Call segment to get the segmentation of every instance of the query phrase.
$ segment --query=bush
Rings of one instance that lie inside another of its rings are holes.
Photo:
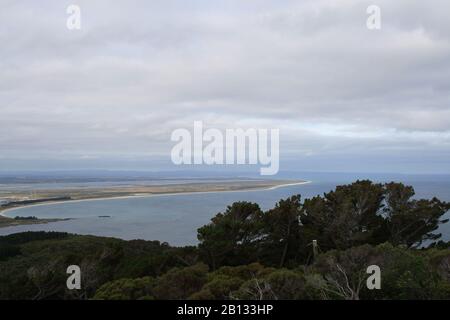
[[[106,283],[99,288],[95,294],[94,299],[105,300],[128,300],[153,299],[153,288],[155,283],[155,279],[150,277],[142,277],[144,278],[128,279],[121,279],[109,282]]]
[[[204,264],[196,264],[196,265],[184,268],[175,268],[169,271],[160,277],[158,277],[154,288],[154,294],[156,299],[173,300],[185,299],[200,290],[207,281],[208,266]]]

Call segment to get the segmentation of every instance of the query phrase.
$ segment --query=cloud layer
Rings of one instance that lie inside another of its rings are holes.
[[[170,159],[170,132],[176,128],[191,128],[194,120],[203,120],[208,126],[220,128],[253,127],[279,128],[282,139],[282,157],[306,170],[351,170],[405,170],[417,172],[450,172],[450,25],[448,1],[379,0],[376,4],[381,8],[382,28],[376,31],[366,29],[367,8],[373,1],[340,0],[280,1],[259,0],[239,1],[125,1],[113,3],[105,0],[85,1],[2,1],[0,6],[0,162],[6,171],[17,160],[32,166],[34,160],[63,161],[78,159],[78,167],[92,162],[98,167],[112,159],[139,160]],[[71,31],[66,28],[66,7],[75,3],[81,7],[81,31]]]

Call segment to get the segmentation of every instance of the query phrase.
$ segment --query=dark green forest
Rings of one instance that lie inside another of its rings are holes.
[[[0,237],[0,299],[258,299],[450,299],[450,244],[442,241],[438,229],[440,225],[449,222],[442,217],[450,208],[450,204],[436,199],[415,199],[413,188],[399,183],[380,184],[365,180],[342,186],[320,196],[303,200],[299,194],[279,201],[274,208],[263,212],[257,203],[235,202],[212,218],[210,223],[198,229],[198,246],[173,247],[166,243],[138,240],[126,241],[118,239],[53,232],[29,232]],[[67,275],[66,268],[70,265],[79,265],[82,272],[82,289],[69,291],[66,286]],[[366,285],[367,269],[371,265],[378,265],[381,271],[381,289],[369,290]]]

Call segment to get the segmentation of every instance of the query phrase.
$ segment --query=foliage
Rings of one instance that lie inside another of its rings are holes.
[[[106,283],[99,288],[96,292],[94,299],[101,300],[148,300],[153,299],[153,290],[155,279],[150,277],[142,277],[144,278],[128,279],[130,278],[116,280]]]
[[[202,227],[198,231],[198,238],[200,241],[199,247],[203,258],[208,261],[209,265],[214,269],[219,266],[224,265],[234,265],[241,264],[242,258],[249,260],[254,259],[255,247],[255,241],[258,236],[257,232],[261,218],[262,211],[257,204],[246,202],[236,202],[227,208],[226,212],[217,214],[212,220],[211,223]]]
[[[414,189],[399,183],[377,184],[365,180],[338,187],[333,191],[302,201],[300,194],[281,200],[271,210],[263,211],[256,203],[236,202],[214,217],[210,223],[198,229],[199,246],[193,247],[171,247],[165,242],[136,240],[128,241],[110,238],[74,235],[56,232],[26,232],[0,237],[0,299],[263,299],[450,299],[450,244],[439,240],[441,235],[435,231],[447,220],[441,218],[450,209],[449,204],[434,198],[429,200],[414,198]],[[80,266],[82,274],[82,290],[70,290],[66,289],[67,267],[74,264]],[[368,265],[378,265],[382,273],[382,290],[368,290],[366,284]],[[314,239],[319,243],[318,254],[314,254],[311,244]]]
[[[185,299],[201,289],[204,284],[206,283],[208,267],[204,264],[198,264],[193,266],[182,268],[175,268],[158,278],[157,282],[154,289],[155,297],[159,299],[172,300]]]

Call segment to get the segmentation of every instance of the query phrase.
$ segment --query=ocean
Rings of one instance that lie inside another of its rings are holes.
[[[213,216],[225,210],[227,206],[236,201],[249,201],[258,203],[263,210],[272,208],[279,200],[298,193],[304,198],[309,198],[332,190],[338,185],[349,183],[364,176],[336,174],[304,174],[300,176],[290,175],[291,179],[300,179],[311,180],[309,184],[282,187],[274,190],[262,190],[166,195],[158,195],[146,197],[95,200],[49,204],[16,209],[7,212],[6,216],[35,216],[39,218],[72,218],[73,220],[37,225],[30,225],[0,228],[0,235],[26,231],[55,231],[113,237],[129,240],[133,239],[156,240],[178,246],[187,245],[193,245],[197,243],[196,230],[203,225],[208,223]],[[416,198],[427,198],[436,197],[442,200],[450,201],[450,180],[448,176],[420,175],[372,175],[367,177],[378,182],[398,181],[413,186],[416,191]],[[443,240],[450,241],[450,222],[439,229],[443,236]]]

